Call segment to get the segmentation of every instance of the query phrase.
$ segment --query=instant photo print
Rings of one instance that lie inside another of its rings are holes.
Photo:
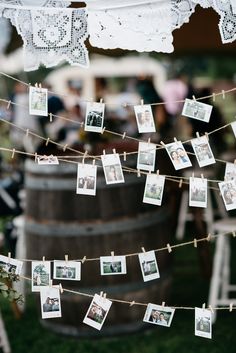
[[[227,211],[229,211],[235,209],[236,209],[236,180],[231,180],[233,181],[222,182],[218,184],[219,186],[222,197]]]
[[[189,206],[206,208],[207,206],[207,179],[203,178],[190,177],[189,186]]]
[[[44,88],[38,88],[30,86],[29,91],[29,114],[31,115],[44,116],[48,116],[48,90]]]
[[[207,137],[205,135],[200,137],[199,137],[192,140],[191,141],[192,146],[197,160],[199,165],[199,167],[204,167],[215,163],[215,159],[212,152],[211,148],[208,141]]]
[[[231,181],[236,180],[236,163],[226,163],[225,173],[224,180],[227,181]]]
[[[101,275],[114,275],[125,274],[127,273],[126,266],[126,260],[125,256],[103,256],[105,257],[100,257],[100,269]]]
[[[143,202],[146,203],[160,206],[162,202],[163,193],[165,180],[165,177],[161,175],[153,174],[148,174],[146,178],[145,190],[144,191]]]
[[[173,308],[157,305],[150,303],[149,303],[146,310],[143,321],[149,323],[166,327],[170,327],[174,314],[175,310]]]
[[[111,154],[103,154],[101,157],[104,172],[106,183],[107,184],[125,183],[124,182],[124,178],[120,160],[119,154],[115,153]]]
[[[182,142],[179,141],[168,144],[166,144],[165,147],[171,161],[175,169],[177,170],[185,168],[192,166],[191,162],[186,152],[182,143]]]
[[[141,269],[144,282],[160,278],[159,270],[158,267],[156,259],[155,252],[153,251],[147,251],[149,252],[145,252],[141,253],[138,255]]]
[[[195,335],[198,336],[211,339],[212,337],[212,314],[210,310],[206,309],[199,308],[195,308]]]
[[[58,159],[57,157],[52,155],[48,156],[44,155],[45,156],[39,156],[37,157],[37,161],[39,165],[58,165],[59,163]]]
[[[137,169],[140,169],[148,171],[154,171],[155,166],[156,150],[156,145],[152,143],[139,142],[138,153],[137,165]]]
[[[24,262],[2,255],[0,255],[0,267],[6,272],[11,274],[20,275],[22,269],[23,263]]]
[[[81,279],[81,262],[73,261],[59,261],[55,260],[54,262],[53,277],[54,279],[65,280],[75,280],[80,281]]]
[[[109,300],[96,294],[95,294],[84,319],[83,322],[88,325],[100,331],[102,327],[112,304],[113,303]]]
[[[182,115],[188,117],[202,121],[207,123],[209,122],[212,110],[212,105],[207,104],[193,100],[187,99],[185,99],[184,107],[183,108]]]
[[[49,286],[50,281],[51,277],[51,270],[50,261],[32,261],[31,265],[32,281],[32,292],[39,292],[42,287]]]
[[[97,171],[97,167],[96,165],[86,164],[80,163],[82,164],[78,164],[77,173],[77,186],[76,193],[79,194],[95,196],[96,195],[96,191]]]
[[[50,287],[46,286],[48,287],[41,287],[40,290],[41,311],[42,315],[42,319],[55,318],[61,317],[61,308],[60,293],[59,286],[54,286]]]
[[[84,130],[90,132],[100,132],[101,134],[103,127],[104,115],[105,105],[104,103],[92,102],[88,102],[87,105],[86,112],[85,125]]]
[[[136,105],[138,106],[134,106],[134,109],[139,133],[149,133],[154,132],[156,131],[155,127],[154,120],[152,112],[152,109],[150,105]]]

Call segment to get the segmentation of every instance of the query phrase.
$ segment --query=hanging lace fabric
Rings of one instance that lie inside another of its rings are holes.
[[[17,30],[18,34],[22,37],[24,45],[24,67],[25,71],[30,71],[35,70],[42,64],[49,68],[57,65],[64,60],[69,62],[72,65],[76,65],[88,68],[89,64],[88,52],[85,46],[84,42],[87,38],[88,34],[87,27],[87,14],[85,9],[77,9],[65,8],[69,3],[54,1],[40,1],[41,6],[43,2],[44,7],[39,7],[24,8],[25,3],[22,1],[10,1],[4,1],[5,7],[0,9],[2,16],[9,18]],[[15,9],[10,7],[11,5],[23,5],[22,9],[17,6]],[[38,5],[39,1],[33,3]],[[25,0],[29,3],[30,1]]]
[[[171,0],[151,0],[147,1],[143,0],[87,0],[88,22],[90,38],[90,42],[93,46],[106,49],[113,49],[117,48],[147,52],[153,51],[169,53],[173,51],[173,44],[171,14]]]
[[[1,35],[0,48],[0,54],[4,53],[5,50],[10,41],[11,37],[11,30],[9,21],[4,18],[0,18],[0,31]]]

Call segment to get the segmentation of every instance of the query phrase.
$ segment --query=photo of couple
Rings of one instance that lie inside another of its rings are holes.
[[[173,165],[176,170],[182,169],[188,167],[189,167],[192,165],[188,156],[181,142],[179,141],[177,142],[168,144],[166,147],[167,151]]]

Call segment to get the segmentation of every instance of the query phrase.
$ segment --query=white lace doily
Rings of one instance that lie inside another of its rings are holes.
[[[189,19],[192,13],[194,12],[196,4],[191,0],[171,0],[172,27],[173,29],[180,28],[184,23],[189,22]]]
[[[108,49],[113,49],[117,48],[147,52],[153,51],[164,52],[172,52],[173,48],[172,41],[173,41],[171,19],[171,0],[153,0],[149,1],[139,0],[113,0],[111,3],[106,0],[100,0],[98,1],[86,1],[88,12],[88,21],[90,38],[90,42],[93,46]]]

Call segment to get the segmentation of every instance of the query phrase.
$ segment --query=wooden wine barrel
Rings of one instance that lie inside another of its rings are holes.
[[[170,216],[168,187],[165,188],[163,203],[161,207],[146,204],[142,202],[145,182],[145,178],[133,174],[125,173],[125,184],[106,185],[102,169],[98,167],[97,193],[95,197],[76,194],[76,165],[66,164],[43,166],[27,160],[25,170],[26,206],[26,229],[27,257],[33,259],[42,259],[43,255],[47,259],[65,259],[65,254],[69,254],[69,259],[92,258],[98,258],[102,256],[109,256],[113,250],[116,256],[140,252],[143,246],[147,251],[165,246],[170,240]],[[100,261],[86,261],[82,266],[81,281],[62,281],[63,287],[81,292],[92,294],[103,292],[107,293],[107,297],[139,302],[147,302],[160,303],[164,301],[168,302],[171,283],[171,256],[167,251],[157,252],[157,260],[161,277],[155,280],[144,283],[137,256],[127,258],[127,275],[109,276],[100,276]],[[148,326],[142,322],[145,307],[135,306],[130,307],[126,304],[113,303],[101,333],[94,329],[82,323],[90,303],[90,298],[64,292],[62,296],[62,318],[53,320],[43,320],[44,325],[55,331],[76,336],[113,335],[130,332],[134,332]]]

